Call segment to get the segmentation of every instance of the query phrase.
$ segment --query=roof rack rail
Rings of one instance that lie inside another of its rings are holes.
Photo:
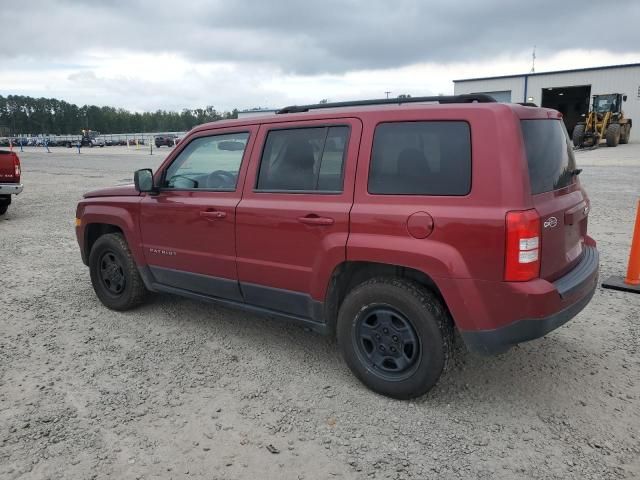
[[[276,114],[298,113],[316,109],[364,106],[394,104],[430,102],[437,102],[442,104],[461,103],[486,103],[497,102],[494,98],[485,94],[461,94],[463,95],[443,96],[435,96],[396,98],[375,99],[339,102],[302,105],[294,105],[285,107],[277,111]]]

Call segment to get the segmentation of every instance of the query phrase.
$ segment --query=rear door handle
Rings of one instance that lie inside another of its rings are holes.
[[[311,214],[304,217],[298,217],[298,221],[304,224],[311,225],[326,226],[333,225],[335,222],[333,218],[325,217],[321,217],[314,214]]]
[[[221,219],[226,217],[226,212],[215,210],[206,210],[200,212],[200,216],[210,220],[214,220]]]

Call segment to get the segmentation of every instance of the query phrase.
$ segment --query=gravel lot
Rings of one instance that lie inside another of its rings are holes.
[[[461,351],[458,360],[431,393],[416,402],[394,401],[368,391],[353,377],[339,355],[334,341],[293,326],[172,296],[153,296],[148,304],[130,313],[115,313],[101,306],[91,288],[88,269],[81,262],[73,227],[76,202],[84,191],[129,181],[137,168],[157,166],[169,150],[127,150],[124,146],[100,149],[84,149],[81,155],[60,147],[47,154],[36,148],[22,153],[24,190],[0,222],[0,478],[162,478],[265,479],[378,478],[595,479],[640,478],[640,296],[599,289],[590,305],[573,321],[543,339],[516,347],[504,355],[486,358]],[[602,278],[625,272],[636,201],[640,191],[640,143],[577,153],[582,178],[592,201],[590,232],[600,244]]]

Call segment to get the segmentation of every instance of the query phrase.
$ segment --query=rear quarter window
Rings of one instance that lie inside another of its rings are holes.
[[[526,153],[530,183],[532,194],[538,194],[563,188],[575,182],[575,174],[576,164],[571,143],[564,124],[561,120],[543,119],[521,120],[521,126]]]
[[[368,191],[372,194],[426,195],[467,195],[471,187],[471,142],[469,125],[462,121],[423,121],[421,122],[396,122],[379,124],[375,130],[368,184]]]

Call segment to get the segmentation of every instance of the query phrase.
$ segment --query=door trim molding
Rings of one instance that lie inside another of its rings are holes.
[[[150,265],[148,268],[155,284],[163,285],[203,294],[208,296],[227,299],[237,301],[243,300],[239,287],[238,281],[230,279],[189,272]]]
[[[324,317],[324,303],[315,300],[308,294],[247,283],[240,283],[233,280],[187,272],[146,265],[137,268],[148,291],[170,293],[192,299],[212,303],[280,320],[296,323],[322,334],[331,334],[331,329]],[[237,289],[240,285],[239,295],[223,297],[223,293],[234,294],[229,289]],[[202,293],[195,288],[202,288],[209,293]],[[175,285],[165,284],[167,280]],[[248,291],[249,300],[245,300]]]
[[[316,301],[308,294],[300,292],[276,288],[245,282],[240,282],[240,288],[243,296],[246,303],[271,310],[277,311],[305,318],[324,323],[323,317],[324,303]]]

